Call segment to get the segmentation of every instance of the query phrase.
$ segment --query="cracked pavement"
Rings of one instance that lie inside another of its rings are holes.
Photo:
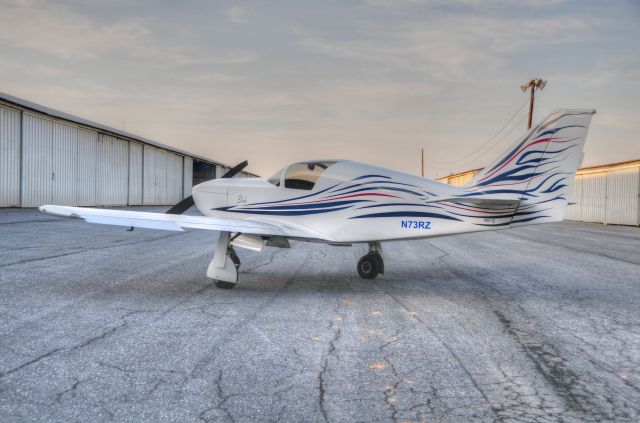
[[[581,422],[640,421],[640,229],[579,223],[563,223],[419,241],[384,243],[386,274],[373,281],[359,279],[354,266],[366,247],[349,248],[294,242],[292,250],[267,248],[261,254],[238,249],[242,264],[238,286],[231,290],[219,290],[204,276],[217,236],[204,230],[180,233],[91,225],[75,220],[52,219],[33,210],[4,209],[0,211],[0,421],[190,421],[211,422],[306,421],[318,422],[425,421]]]

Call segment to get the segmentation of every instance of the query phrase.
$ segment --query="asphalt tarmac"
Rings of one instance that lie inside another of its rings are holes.
[[[39,214],[33,210],[0,209],[0,422],[27,421],[180,421],[252,422],[493,421],[640,421],[640,228],[565,223],[417,241],[384,243],[386,274],[373,281],[359,279],[355,266],[365,247],[349,248],[294,242],[291,249],[266,248],[261,254],[238,249],[242,262],[239,284],[232,290],[217,289],[205,275],[217,235],[208,231],[168,232],[93,225]]]

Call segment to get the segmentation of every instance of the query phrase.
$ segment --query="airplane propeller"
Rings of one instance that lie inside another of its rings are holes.
[[[182,214],[190,208],[195,204],[192,195],[184,199],[175,205],[165,212],[165,214]],[[227,171],[221,178],[232,178],[245,168],[248,164],[247,159]]]

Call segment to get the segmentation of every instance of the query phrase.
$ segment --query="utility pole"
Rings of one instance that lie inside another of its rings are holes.
[[[422,148],[421,151],[421,176],[424,177],[424,148]]]
[[[530,129],[532,125],[532,121],[533,113],[535,91],[536,89],[543,90],[547,83],[548,82],[543,80],[539,78],[536,78],[531,80],[525,84],[520,87],[523,92],[525,92],[530,88],[530,102],[528,120],[528,124],[527,129]]]

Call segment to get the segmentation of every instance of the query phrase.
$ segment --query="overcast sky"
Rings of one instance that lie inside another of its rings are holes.
[[[382,165],[413,173],[420,173],[420,148],[425,148],[427,175],[433,177],[484,165],[525,130],[525,106],[507,129],[486,146],[482,147],[527,100],[518,86],[538,75],[549,82],[536,104],[535,116],[541,118],[557,107],[597,108],[587,142],[585,166],[640,158],[640,1],[499,0],[407,0],[252,2],[95,1],[19,2],[0,0],[0,91],[121,129],[232,164],[248,158],[251,170],[266,177],[291,161],[325,158],[348,158]]]

